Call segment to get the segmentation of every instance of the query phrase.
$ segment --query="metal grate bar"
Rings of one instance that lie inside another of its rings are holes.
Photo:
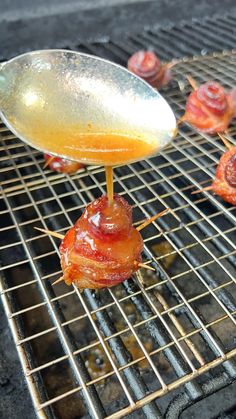
[[[130,356],[125,346],[122,341],[119,337],[121,333],[117,332],[116,331],[113,324],[112,324],[108,313],[103,309],[99,311],[97,310],[101,307],[101,303],[99,298],[94,299],[89,291],[85,291],[86,297],[87,297],[92,308],[94,313],[96,312],[100,327],[106,337],[104,340],[107,341],[111,349],[115,355],[118,362],[120,366],[119,369],[121,372],[124,368],[124,374],[127,380],[130,384],[137,383],[137,385],[133,386],[132,390],[136,398],[140,399],[144,397],[147,392],[147,388],[139,375],[138,369],[136,369],[133,362],[129,362]],[[144,412],[147,417],[153,418],[161,416],[159,411],[155,405],[151,404],[144,408]],[[127,333],[128,328],[125,331]],[[123,329],[122,333],[124,333]],[[159,379],[162,377],[158,377]]]
[[[84,307],[88,317],[89,317],[91,323],[92,323],[100,342],[102,345],[106,354],[109,359],[114,371],[119,378],[119,380],[128,399],[131,406],[135,404],[134,403],[130,394],[127,390],[126,386],[111,356],[97,327],[96,326],[88,309],[85,302],[82,298],[82,297],[78,292],[76,288],[76,291]],[[154,406],[151,406],[144,409],[144,412],[146,412],[147,417],[150,417],[150,412],[152,415],[151,417],[157,417],[158,411]],[[142,382],[136,378],[136,388],[137,386],[142,389]],[[52,190],[53,194],[54,194],[56,199],[60,204],[60,205],[63,210],[63,214],[66,210],[63,208],[54,191]],[[69,177],[69,181],[73,184],[79,195],[80,195],[80,192],[74,184],[73,180]],[[139,397],[145,394],[145,390],[143,390],[143,393],[139,391]],[[73,224],[72,223],[69,217],[67,216],[68,221],[71,226]],[[53,330],[54,329],[48,329],[48,330],[44,332],[49,332]],[[126,375],[129,381],[130,377],[130,374]],[[134,381],[134,374],[132,377],[132,381]],[[47,402],[48,403],[43,405],[45,406],[47,405],[51,402]],[[49,185],[50,189],[52,189],[50,183]],[[28,338],[31,340],[32,336]],[[34,338],[38,337],[37,334]],[[37,165],[37,163],[35,160],[35,164]],[[40,171],[40,166],[39,169]]]
[[[218,344],[210,333],[209,333],[200,319],[196,314],[189,304],[180,291],[176,286],[172,280],[171,284],[175,289],[182,300],[189,309],[192,314],[196,319],[206,333],[208,337],[214,345],[217,350],[217,351],[221,356],[225,356]],[[185,260],[193,272],[195,272],[199,278],[203,281],[205,281],[203,279],[198,272],[192,265],[184,255],[185,254],[181,254],[182,258],[185,259]],[[163,235],[165,235],[167,240],[171,242],[172,245],[175,249],[177,253],[181,253],[180,252],[178,248],[164,232]],[[205,283],[205,285],[210,293],[211,289]],[[150,304],[150,302],[149,297],[145,296],[149,301]],[[167,325],[165,323],[165,327],[168,329]],[[146,186],[150,189],[151,189],[149,185]],[[138,203],[136,200],[136,204],[138,205]],[[175,339],[172,335],[173,340]],[[167,180],[168,181],[169,180],[165,178],[165,180]],[[138,176],[138,173],[135,174]],[[170,281],[170,278],[167,279]],[[150,256],[152,256],[151,253]],[[154,224],[155,226],[155,221]]]
[[[156,332],[155,338],[159,344],[163,345],[163,342],[166,342],[166,329],[172,337],[174,343],[175,343],[185,359],[194,372],[195,368],[184,352],[178,341],[172,333],[170,329],[167,324],[156,309],[151,302],[151,306],[154,312],[164,326],[163,332],[160,331],[160,324],[157,329],[154,325]],[[180,376],[184,374],[186,370],[183,366],[182,362],[173,363],[177,375]],[[200,392],[198,388],[196,390],[196,385],[190,384],[193,394],[198,395],[195,397],[199,397]],[[98,187],[101,191],[101,193],[104,193],[104,190],[97,181],[95,177],[93,177],[94,182],[96,183]],[[174,356],[171,349],[169,354],[169,350],[166,356],[173,360]],[[132,327],[133,336],[134,334],[139,344],[140,344],[140,341],[137,336],[137,335]],[[142,290],[145,294],[145,298],[150,304],[150,299],[143,289]],[[139,310],[143,318],[143,310],[140,310],[141,306],[136,306],[137,310]],[[139,205],[136,200],[134,204]],[[117,301],[114,296],[113,294],[113,299]],[[125,315],[126,321],[127,323],[127,318]],[[131,193],[128,190],[127,193]],[[119,303],[119,307],[121,311],[121,309]],[[124,312],[122,311],[122,312],[124,316]],[[124,189],[126,189],[124,186],[123,185]]]
[[[90,405],[91,411],[92,411],[95,418],[99,418],[100,417],[97,413],[95,409],[96,403],[95,399],[93,400],[92,401],[91,396],[82,378],[81,371],[79,371],[77,366],[76,365],[69,345],[67,340],[66,339],[63,331],[53,309],[45,288],[42,291],[45,299],[46,299],[48,306],[50,307],[53,319],[56,325],[57,330],[63,340],[63,344],[65,345],[66,352],[68,353],[69,357],[70,360],[74,370],[77,372],[78,378],[81,383],[84,392],[91,406]],[[13,214],[12,217],[18,231],[19,236],[21,237],[22,245],[24,246],[25,250],[29,255],[29,259],[30,258],[30,254],[25,244],[24,243],[24,239],[17,225],[17,222]],[[40,283],[40,278],[33,264],[34,273]],[[102,412],[103,410],[102,406],[98,406],[98,403],[97,405],[97,406],[99,410],[97,410]],[[30,385],[30,390],[32,386],[32,383],[28,381]],[[39,406],[35,405],[36,410],[38,410]],[[7,205],[7,201],[6,199],[6,203]],[[9,210],[10,212],[10,208],[9,206]]]
[[[35,225],[64,232],[72,225],[87,203],[106,191],[103,169],[93,166],[70,177],[42,170],[43,160],[39,153],[22,144],[1,125],[0,174],[3,178],[0,200],[0,212],[4,221],[2,227],[3,237],[0,246],[3,255],[1,270],[5,278],[2,284],[2,298],[15,334],[15,338],[36,410],[43,415],[49,405],[58,417],[65,417],[64,408],[69,405],[75,411],[82,409],[81,398],[93,417],[119,418],[141,407],[144,418],[161,417],[165,414],[161,406],[157,406],[154,400],[183,385],[190,403],[205,396],[207,387],[197,380],[198,376],[221,365],[229,383],[236,377],[234,360],[236,352],[234,339],[236,323],[235,240],[235,209],[209,193],[193,197],[191,191],[206,184],[212,179],[216,165],[224,147],[217,138],[201,135],[186,125],[181,126],[178,138],[166,150],[154,158],[115,170],[115,189],[133,205],[135,222],[170,206],[171,211],[144,231],[145,257],[156,270],[154,275],[138,275],[145,280],[145,286],[132,280],[112,289],[96,293],[86,290],[83,296],[77,289],[69,290],[62,284],[53,290],[48,281],[60,275],[57,241],[33,230]],[[149,30],[138,36],[129,37],[127,41],[114,39],[111,43],[83,45],[84,51],[97,54],[124,64],[130,54],[136,49],[149,46],[158,49],[162,58],[168,59],[197,52],[199,39],[205,36],[203,47],[207,50],[232,48],[233,36],[227,25],[233,18],[219,19],[219,31],[208,36],[208,29],[214,27],[214,19],[194,23],[196,29],[191,37],[192,25],[187,24],[161,30]],[[235,78],[235,53],[226,53],[208,57],[186,59],[175,66],[176,79],[184,80],[184,75],[190,73],[200,82],[209,78],[219,79],[227,88],[233,86]],[[183,112],[188,85],[182,94],[174,81],[171,88],[165,90],[164,94],[179,116]],[[54,335],[55,352],[51,360],[45,353],[31,368],[27,368],[27,345],[31,345],[35,358],[41,341],[47,350]],[[72,373],[66,384],[54,392],[49,379],[52,367],[61,369],[68,362],[66,373]],[[106,362],[98,375],[91,366],[91,357],[95,353]],[[104,382],[118,393],[115,401],[107,400],[104,395]],[[48,393],[40,396],[32,380],[40,376]],[[17,270],[27,268],[29,273],[21,281]],[[230,130],[231,139],[234,143],[236,129],[234,124]],[[16,330],[18,319],[22,319],[25,329]],[[17,262],[6,255],[16,250]],[[28,325],[33,315],[37,328]],[[33,299],[25,302],[23,297],[32,293]],[[209,373],[210,380],[218,388],[214,377]],[[56,348],[59,341],[63,344],[61,352]],[[18,303],[15,307],[11,305],[12,298]],[[42,313],[43,327],[41,326],[39,313]],[[190,38],[189,43],[184,43],[185,38]]]
[[[123,64],[127,61],[128,56],[132,54],[134,50],[147,47],[157,49],[159,55],[162,59],[166,60],[183,57],[183,55],[189,56],[202,54],[205,55],[206,53],[224,50],[231,50],[235,45],[235,39],[230,30],[230,23],[232,23],[229,16],[223,17],[220,16],[212,18],[207,18],[200,20],[195,20],[191,23],[186,22],[179,25],[168,25],[164,28],[157,27],[152,29],[148,29],[138,36],[130,36],[124,40],[117,39],[102,43],[86,44],[77,47],[84,52],[101,55],[105,58],[113,60]]]
[[[99,401],[96,395],[95,391],[88,390],[86,386],[85,380],[85,376],[74,359],[72,349],[60,324],[60,321],[56,313],[53,309],[49,296],[47,289],[44,287],[39,275],[36,267],[31,258],[30,250],[28,248],[24,240],[24,237],[17,223],[17,219],[15,218],[14,213],[10,213],[14,223],[17,231],[20,238],[25,251],[28,256],[31,265],[35,276],[39,282],[40,290],[42,293],[52,314],[52,319],[56,326],[59,336],[63,343],[65,350],[68,354],[71,365],[76,376],[81,384],[85,397],[85,399],[88,403],[92,413],[94,417],[99,419],[104,412],[103,406]],[[26,185],[25,184],[25,189],[28,196],[31,199],[35,209],[44,227],[46,228],[43,218],[34,202]],[[12,164],[20,178],[20,173],[13,159]],[[4,196],[5,201],[9,211],[12,212],[8,202]],[[11,160],[11,156],[8,150],[6,150],[8,155]],[[35,405],[37,411],[40,408],[39,405]],[[26,145],[26,148],[30,154],[30,151]],[[34,158],[33,153],[30,157]]]

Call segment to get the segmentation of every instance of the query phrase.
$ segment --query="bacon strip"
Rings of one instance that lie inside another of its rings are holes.
[[[63,279],[69,286],[73,281],[79,289],[90,288],[94,289],[98,288],[111,287],[127,279],[135,272],[139,269],[138,265],[141,261],[141,253],[143,249],[143,241],[141,235],[132,225],[132,212],[131,208],[125,200],[118,195],[114,195],[113,205],[109,205],[107,196],[103,196],[90,204],[86,208],[82,215],[71,229],[67,233],[62,241],[60,248],[61,258],[61,264],[63,272]]]
[[[143,79],[147,82],[152,86],[158,89],[168,84],[172,77],[171,68],[175,64],[170,63],[162,65],[160,60],[153,51],[146,51],[140,50],[131,56],[128,61],[128,70],[132,72]]]
[[[216,82],[210,81],[203,84],[189,95],[187,100],[185,113],[181,119],[181,121],[185,121],[189,123],[200,131],[211,134],[214,133],[226,131],[235,113],[234,106],[234,102],[231,94],[227,94],[222,86]]]

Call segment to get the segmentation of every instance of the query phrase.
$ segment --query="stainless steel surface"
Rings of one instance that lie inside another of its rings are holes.
[[[135,137],[150,145],[149,155],[154,154],[167,145],[175,135],[176,127],[176,120],[170,107],[157,91],[122,67],[99,58],[66,50],[44,50],[24,54],[5,63],[0,69],[0,107],[2,119],[12,132],[28,144],[40,150],[72,159],[76,159],[75,151],[80,150],[81,158],[78,160],[92,164],[104,165],[108,161],[103,159],[108,151],[104,142],[104,147],[96,146],[94,156],[87,156],[86,144],[82,144],[85,134],[94,135],[112,133],[129,138]],[[127,147],[124,139],[118,148],[115,144],[108,147],[116,157],[115,164],[122,164],[121,151]],[[67,143],[62,152],[59,134],[64,133],[63,141]],[[131,154],[127,162],[135,160]],[[87,147],[92,153],[90,143]],[[79,131],[81,138],[76,137]]]
[[[1,230],[3,243],[0,251],[8,252],[0,269],[2,274],[1,293],[35,407],[39,417],[49,416],[45,409],[53,407],[56,417],[73,418],[72,405],[83,406],[82,397],[93,417],[119,418],[143,407],[149,407],[152,401],[157,400],[153,408],[161,409],[161,400],[184,386],[193,399],[201,398],[207,385],[198,376],[208,377],[213,389],[217,389],[212,371],[220,371],[227,382],[235,380],[236,335],[236,306],[235,249],[236,209],[209,192],[199,195],[190,195],[193,190],[209,184],[214,175],[216,165],[225,148],[217,136],[202,135],[186,125],[181,125],[176,139],[156,157],[115,170],[115,189],[133,205],[135,222],[168,207],[172,210],[144,231],[145,257],[157,271],[145,277],[145,287],[133,279],[114,288],[96,293],[87,292],[80,294],[77,289],[59,285],[53,288],[49,284],[60,276],[57,240],[34,231],[34,226],[52,229],[64,233],[74,222],[88,202],[106,191],[103,169],[96,167],[89,167],[70,177],[44,170],[42,155],[21,142],[1,124],[0,129],[1,142],[0,155],[2,181],[1,216],[7,218]],[[214,78],[229,88],[234,86],[236,75],[236,53],[225,53],[207,57],[186,59],[175,66],[175,76],[183,80],[185,74],[191,74],[199,83]],[[176,84],[163,92],[178,117],[183,113],[188,87],[183,95]],[[139,378],[147,387],[146,394],[134,393],[128,373],[138,371]],[[98,373],[91,366],[91,357],[96,349],[107,368]],[[35,366],[28,365],[26,344],[33,346]],[[82,358],[90,372],[90,378],[84,376],[77,357]],[[41,395],[36,384],[40,373],[47,393]],[[230,140],[235,144],[236,126],[234,121],[229,131]],[[119,358],[122,342],[130,357]],[[105,413],[97,409],[96,393],[104,406]],[[144,417],[161,417],[161,412],[149,414],[143,410]],[[105,320],[108,316],[114,326],[108,330]],[[59,371],[56,382],[49,381],[55,371]],[[47,349],[42,359],[39,354],[40,348]],[[107,390],[109,403],[103,402]],[[24,327],[20,327],[19,321],[23,321]],[[74,339],[68,335],[68,327]]]

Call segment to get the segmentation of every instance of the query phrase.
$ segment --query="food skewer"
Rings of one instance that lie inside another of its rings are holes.
[[[136,265],[140,268],[143,268],[147,270],[150,270],[155,272],[155,268],[148,266],[142,263],[138,263],[138,265]],[[53,285],[53,286],[63,281],[64,281],[64,279],[62,275],[61,277],[52,283],[51,285]]]
[[[138,231],[142,231],[141,230],[146,227],[158,218],[162,216],[168,212],[169,212],[169,210],[171,209],[167,208],[166,209],[155,215],[147,219],[143,222],[142,223],[142,224],[136,227],[137,232]]]
[[[138,267],[141,268],[143,268],[149,270],[155,271],[155,268],[149,266],[143,263],[138,263]]]
[[[141,263],[138,263],[138,267],[141,268],[147,269],[148,270],[155,271],[155,269],[154,268]],[[64,280],[63,276],[62,276],[51,284],[52,286],[56,285],[61,282],[64,282]]]
[[[45,169],[55,160],[55,156],[50,156],[52,157],[48,158],[43,167],[43,169]]]
[[[226,147],[227,148],[230,150],[230,149],[234,147],[222,134],[218,132],[217,135],[218,133],[218,137],[219,136]]]
[[[135,228],[139,231],[146,227],[158,218],[159,218],[169,211],[171,209],[167,208],[159,213],[145,220],[142,224]],[[37,227],[34,227],[34,229],[54,237],[63,240],[65,236],[61,234],[50,230]]]
[[[198,83],[193,78],[191,75],[187,75],[186,77],[189,83],[193,89],[193,90],[197,90],[199,87]]]
[[[192,194],[192,195],[207,191],[208,191],[213,189],[212,185],[205,187],[201,189],[196,190],[190,193]]]
[[[169,211],[169,208],[167,208],[159,213],[145,220],[140,226],[136,227],[136,230],[140,231],[142,229],[146,227],[158,218],[162,216]],[[65,236],[61,234],[50,230],[37,227],[34,227],[34,229],[49,235],[56,238],[63,240]]]
[[[60,277],[60,278],[55,281],[51,284],[53,286],[59,283],[64,281],[63,276]]]
[[[65,236],[59,233],[49,230],[36,227],[33,228],[39,231],[59,239],[63,240]]]

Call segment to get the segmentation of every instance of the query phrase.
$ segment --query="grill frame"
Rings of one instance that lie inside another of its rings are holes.
[[[137,409],[143,407],[142,411],[145,417],[163,417],[155,403],[149,404],[156,398],[184,384],[184,403],[175,402],[175,408],[178,404],[179,411],[188,405],[214,391],[236,380],[236,366],[234,361],[228,360],[236,355],[236,348],[226,354],[222,353],[222,349],[216,339],[216,345],[217,349],[222,356],[209,363],[197,371],[189,360],[189,356],[184,355],[193,371],[187,377],[186,370],[178,354],[176,357],[176,347],[169,349],[169,344],[164,345],[162,348],[168,360],[172,359],[172,366],[180,375],[184,372],[185,376],[179,378],[167,386],[163,385],[162,390],[157,390],[143,397],[142,399],[132,403],[133,397],[126,393],[131,402],[129,407],[121,409],[115,413],[108,416],[113,418],[120,417]],[[122,334],[116,332],[112,334],[111,333],[112,325],[109,319],[104,318],[105,314],[101,308],[99,298],[94,296],[91,291],[85,291],[85,298],[76,290],[74,290],[90,321],[93,326],[99,340],[115,371],[118,376],[125,392],[126,386],[124,380],[119,371],[124,370],[122,363],[128,356],[125,346],[121,351],[119,337]],[[29,374],[29,370],[33,367],[29,363],[31,358],[28,350],[23,351],[23,343],[31,340],[29,339],[19,339],[19,332],[21,332],[21,326],[17,319],[18,316],[22,314],[22,310],[12,314],[11,302],[7,297],[9,293],[14,291],[4,287],[4,280],[1,294],[5,310],[7,314],[13,335],[22,364],[24,373],[29,386],[34,405],[39,417],[46,417],[42,409],[44,407],[47,417],[54,416],[53,412],[50,409],[51,402],[40,403],[40,398],[44,398],[43,389],[38,382],[38,392],[32,379],[33,373]],[[66,336],[66,348],[77,375],[77,379],[82,382],[85,373],[80,359],[75,362],[72,355],[74,345],[73,340],[68,335],[68,331],[62,330],[61,323],[65,322],[62,314],[52,307],[52,302],[53,298],[51,292],[50,287],[43,282],[45,278],[41,278],[37,270],[34,266],[34,262],[27,248],[30,239],[25,239],[22,235],[21,229],[12,209],[8,204],[7,211],[12,212],[13,221],[23,247],[28,254],[29,260],[33,265],[34,272],[40,287],[42,293],[52,311],[53,319],[62,339]],[[151,286],[149,290],[145,290],[140,284],[138,291],[133,288],[132,282],[128,285],[126,282],[124,286],[128,295],[123,300],[132,299],[137,306],[142,306],[145,316],[147,309],[146,305],[153,310],[154,315],[153,322],[157,317],[163,322],[162,315],[176,313],[182,307],[180,302],[173,307],[168,307],[163,310],[160,315],[148,292],[155,289],[156,285]],[[235,58],[235,51],[215,54],[211,57],[195,58],[184,59],[176,66],[176,73],[182,82],[182,73],[183,67],[188,73],[196,64],[199,72],[196,72],[197,80],[202,81],[206,75],[206,61],[217,60],[217,56],[222,68],[225,68],[224,60],[231,56]],[[28,146],[22,146],[24,150],[23,153],[18,153],[15,159],[27,157],[28,153],[32,153],[32,161],[28,164],[38,168],[42,179],[38,179],[38,187],[46,185],[53,191],[54,198],[58,203],[59,207],[64,211],[63,205],[60,200],[55,194],[54,186],[58,181],[63,183],[63,175],[49,175],[41,171],[42,160],[38,159],[38,152],[34,151],[32,152]],[[7,147],[8,142],[15,138],[11,135],[5,136],[4,131],[4,127],[0,128],[0,133],[4,134],[5,149],[10,157],[15,170],[20,177],[23,186],[9,187],[14,189],[5,188],[6,183],[3,186],[7,197],[5,202],[9,204],[8,200],[13,194],[18,193],[22,188],[31,199],[31,192],[37,185],[28,180],[30,176],[23,178],[20,173],[21,163],[15,163],[11,156],[11,150],[14,149],[14,145]],[[163,152],[159,154],[166,157],[169,165],[175,163],[171,158],[171,153],[172,147],[181,152],[187,158],[196,163],[196,158],[188,152],[188,148],[196,146],[193,136],[193,131],[183,126],[180,130],[181,136],[173,146],[170,146]],[[216,138],[194,133],[197,139],[197,147],[200,153],[198,157],[200,159],[206,151],[203,146],[207,142],[213,147],[209,153],[208,157],[212,160],[212,165],[202,171],[210,178],[213,174],[213,170],[217,159],[214,155],[212,150],[224,152],[224,148]],[[148,168],[144,166],[141,177],[139,171],[133,169],[133,175],[142,180],[142,176],[149,171],[155,172],[159,176],[163,177],[168,186],[172,187],[179,194],[180,198],[185,195],[189,188],[179,191],[174,185],[173,181],[174,177],[165,177],[162,170],[165,166],[157,169],[150,159]],[[91,391],[87,389],[88,385],[82,385],[85,396],[90,407],[94,417],[104,417],[103,409],[97,397],[96,391],[91,387]],[[222,304],[227,316],[231,316],[235,323],[235,319],[232,314],[232,306],[234,309],[233,314],[235,314],[235,305],[228,294],[225,290],[231,283],[227,283],[217,287],[220,297],[217,302],[222,308]],[[73,185],[75,191],[81,197],[81,193],[86,191],[87,199],[93,199],[93,186],[88,188],[83,182],[83,171],[66,180]],[[216,379],[210,377],[211,385],[203,387],[194,378],[214,367],[221,364],[224,366],[224,374],[221,373]],[[132,389],[136,391],[135,397],[140,398],[140,394],[137,393],[139,387],[145,393],[142,381],[137,371],[132,367],[136,364],[133,362],[126,364],[127,369],[125,379],[129,382],[135,381],[135,385]],[[122,301],[119,301],[112,290],[108,290],[115,306],[117,306],[125,320],[128,328],[136,335],[136,340],[141,344],[141,348],[145,356],[149,356],[128,318],[121,306]],[[219,214],[222,212],[231,220],[233,210],[216,198],[209,194],[206,195],[210,200],[219,210]],[[89,168],[88,171],[90,177],[100,192],[104,192],[105,182],[100,183],[98,179],[101,174],[101,169],[97,168]],[[161,256],[158,260],[157,258],[152,263],[161,279],[164,275],[164,279],[158,283],[158,287],[168,283],[173,287],[173,277],[171,280],[156,262],[162,260]],[[183,103],[183,99],[180,95],[175,98],[176,91],[171,93],[167,90],[165,93],[170,100],[172,105],[177,107],[177,115],[181,113]],[[154,224],[158,235],[161,229],[166,230],[165,217]],[[45,223],[49,218],[42,215],[34,201],[33,204],[37,213],[38,210],[39,218],[43,227],[48,227]],[[106,345],[107,341],[111,342],[112,350],[118,360],[118,366],[114,363],[112,358]],[[198,198],[194,202],[189,199],[188,204],[196,207],[208,199],[204,197]],[[126,183],[122,183],[123,193],[127,193],[130,198],[137,188],[130,189],[124,187]],[[142,208],[143,216],[148,216],[152,215],[153,207],[149,205],[146,209]],[[192,172],[185,174],[195,187],[202,186],[191,176]],[[100,316],[99,324],[100,330],[95,323],[91,315],[98,312]],[[165,339],[167,334],[160,332],[160,328],[156,328],[154,332],[162,336],[156,336],[155,339]],[[219,78],[219,71],[213,70],[209,66],[211,74],[217,75],[217,78],[224,82],[224,73]],[[207,285],[207,292],[214,297],[214,284]],[[165,198],[173,192],[166,192],[163,199],[159,197],[159,202],[166,207]],[[205,265],[193,271],[196,273],[201,272],[200,276],[205,274]],[[58,251],[57,246],[57,242],[50,238],[53,248],[53,253]],[[175,314],[170,321],[175,322],[175,327],[179,328],[179,322]],[[219,236],[223,233],[218,229],[217,234],[213,238],[216,244]],[[182,248],[175,244],[174,248],[176,253],[183,252]],[[235,143],[234,136],[235,130],[234,125],[231,130],[231,140]],[[232,87],[232,75],[227,78],[227,85]],[[155,183],[146,184],[147,189],[151,192]],[[180,352],[182,349],[174,335],[173,339]],[[110,44],[104,44],[101,48],[110,51]],[[80,184],[82,185],[82,192],[78,188],[76,180],[80,178]],[[190,247],[185,246],[186,258],[189,258],[189,251]],[[202,321],[196,317],[196,313],[192,313],[194,318],[198,320],[204,329],[204,325]],[[168,233],[162,233],[168,242],[170,233],[167,229]],[[86,46],[88,52],[94,52],[94,47]],[[120,179],[116,174],[115,179],[117,185],[120,185]],[[232,258],[234,254],[229,254],[228,257],[230,263],[234,262]],[[83,202],[78,208],[80,210],[87,201],[81,198]],[[172,215],[177,218],[177,211],[175,207]],[[67,216],[68,225],[72,225],[70,216]],[[150,250],[146,248],[146,257],[150,256]],[[32,369],[35,373],[42,370],[36,368]],[[220,264],[224,258],[214,261]],[[214,343],[215,337],[210,336],[211,342]],[[182,297],[185,305],[186,302],[181,293],[176,292]],[[65,228],[58,228],[58,231],[65,231]],[[236,283],[234,277],[231,277],[232,283]],[[136,198],[135,206],[140,206]],[[147,318],[145,324],[149,323],[151,319]],[[168,328],[168,324],[164,320],[164,326]],[[188,229],[195,223],[192,220]],[[202,212],[198,211],[200,216],[205,216]],[[198,163],[198,169],[202,169],[200,163]],[[181,342],[186,339],[186,334],[184,339],[179,338]],[[49,274],[49,278],[54,276],[54,274]],[[87,307],[90,303],[92,310]],[[208,333],[207,328],[205,328],[206,335]],[[198,241],[195,234],[194,240]],[[162,301],[165,306],[167,301]],[[180,204],[178,210],[182,209]],[[119,348],[118,352],[116,349],[117,345]],[[140,44],[143,44],[138,37]],[[123,180],[126,182],[126,175]],[[113,337],[108,337],[110,333]],[[192,338],[190,334],[187,338]],[[159,375],[158,370],[155,375]],[[95,378],[94,385],[97,382]],[[227,237],[223,238],[228,241]],[[30,220],[27,224],[31,224]],[[225,310],[224,304],[227,306]],[[33,309],[37,309],[36,305]],[[78,388],[74,390],[78,392]],[[177,167],[180,163],[182,162],[178,162]],[[191,270],[194,267],[190,266]],[[5,270],[2,267],[1,271]],[[46,304],[43,301],[42,305]],[[71,293],[67,291],[66,294]]]

